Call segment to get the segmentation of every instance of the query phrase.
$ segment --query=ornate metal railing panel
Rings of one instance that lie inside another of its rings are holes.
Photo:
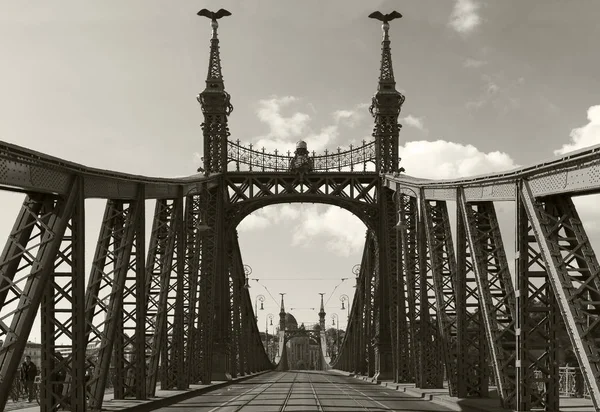
[[[358,147],[354,147],[350,144],[350,149],[343,151],[339,148],[335,152],[330,152],[326,149],[324,155],[316,155],[314,151],[310,157],[312,161],[312,169],[314,172],[351,171],[360,171],[365,172],[375,170],[374,163],[376,159],[374,141],[367,143],[364,140],[362,145]],[[294,157],[289,150],[286,155],[279,154],[277,150],[273,153],[267,153],[263,147],[262,150],[254,150],[252,143],[247,147],[240,145],[239,140],[235,142],[227,141],[227,162],[235,165],[234,171],[262,171],[285,172],[290,170]]]

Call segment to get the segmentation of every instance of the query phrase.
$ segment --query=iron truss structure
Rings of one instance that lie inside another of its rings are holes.
[[[0,189],[23,193],[24,199],[0,257],[0,407],[6,403],[38,311],[41,317],[42,357],[41,409],[45,412],[68,404],[71,411],[100,411],[107,386],[113,385],[115,399],[146,399],[154,395],[159,381],[162,389],[184,389],[197,382],[206,383],[275,368],[263,348],[248,291],[244,286],[244,266],[235,228],[243,218],[259,208],[277,203],[312,202],[339,206],[358,216],[367,227],[360,271],[345,338],[331,367],[379,379],[414,383],[421,388],[441,388],[446,377],[450,396],[485,397],[493,380],[504,406],[520,411],[557,411],[559,391],[556,337],[558,328],[566,328],[593,403],[600,409],[600,267],[572,198],[600,192],[600,145],[530,167],[467,179],[432,181],[398,174],[398,118],[404,99],[394,86],[388,21],[384,19],[380,78],[370,111],[375,119],[374,141],[357,148],[314,157],[314,170],[300,174],[288,170],[291,156],[268,155],[230,142],[227,120],[233,108],[222,78],[217,18],[227,14],[211,13],[212,34],[206,88],[198,97],[204,116],[204,173],[176,179],[151,178],[90,168],[0,141]],[[85,199],[104,199],[106,204],[91,264],[86,266]],[[516,208],[515,263],[509,263],[496,211],[496,202],[512,202]],[[280,333],[279,361],[285,357],[285,323]],[[355,171],[354,165],[373,163],[373,167]],[[328,361],[321,331],[323,362]],[[145,231],[147,220],[153,223],[148,237]],[[147,210],[147,200],[155,201],[154,210]],[[58,389],[67,376],[70,384]]]

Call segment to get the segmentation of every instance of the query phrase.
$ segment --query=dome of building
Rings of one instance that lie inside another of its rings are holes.
[[[286,313],[285,320],[286,330],[296,330],[298,327],[297,321],[293,315],[289,313]]]
[[[296,149],[307,149],[307,144],[306,142],[301,140],[302,141],[298,141],[296,145]]]

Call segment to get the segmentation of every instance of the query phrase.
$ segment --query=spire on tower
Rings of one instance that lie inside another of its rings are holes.
[[[376,170],[380,173],[391,173],[398,171],[398,138],[400,126],[397,121],[405,97],[395,89],[395,80],[393,71],[389,33],[389,22],[397,18],[402,18],[401,14],[395,11],[385,15],[377,11],[368,16],[382,21],[383,34],[380,73],[377,92],[373,99],[369,110],[375,119],[375,128],[373,134],[375,138],[376,154]]]
[[[280,312],[279,317],[280,315],[280,331],[284,331],[285,330],[286,322],[286,314],[284,304],[284,297],[285,293],[280,293],[281,297]]]
[[[320,307],[319,316],[319,323],[322,331],[323,330],[324,332],[325,328],[325,318],[326,314],[324,308],[324,304],[323,299],[324,293],[319,293],[321,297]]]
[[[203,9],[197,14],[211,19],[212,34],[210,48],[209,64],[205,90],[197,96],[206,120],[202,125],[204,137],[204,166],[197,170],[203,169],[206,175],[213,173],[224,173],[227,168],[227,140],[229,133],[227,122],[227,118],[233,110],[230,100],[230,95],[225,91],[221,68],[221,63],[219,51],[219,41],[217,35],[218,19],[232,14],[224,9],[214,12]]]

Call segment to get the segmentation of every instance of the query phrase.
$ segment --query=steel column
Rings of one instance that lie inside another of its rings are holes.
[[[481,300],[474,268],[474,256],[470,249],[466,231],[466,223],[460,205],[460,196],[457,200],[457,235],[456,254],[457,258],[456,273],[457,284],[456,289],[457,327],[457,333],[458,345],[457,349],[458,361],[458,369],[457,396],[461,398],[470,397],[487,397],[489,393],[489,376],[490,370],[486,337],[486,329],[484,325]]]
[[[85,411],[86,402],[85,391],[85,356],[86,350],[84,309],[85,283],[85,224],[83,191],[79,189],[72,214],[64,234],[57,254],[43,294],[41,305],[42,335],[42,355],[40,393],[41,411],[53,411],[61,407],[74,411]],[[83,179],[78,177],[78,186],[82,187]]]
[[[490,356],[496,384],[500,398],[504,407],[508,408],[514,406],[515,398],[515,312],[515,295],[493,202],[466,203],[462,189],[459,193],[458,207],[465,222],[465,230],[472,256],[475,276],[479,293],[480,308],[485,329]]]
[[[537,200],[533,197],[529,182],[523,181],[519,192],[545,267],[547,276],[546,281],[551,285],[552,293],[548,292],[548,319],[551,335],[556,333],[557,328],[562,327],[556,314],[559,309],[564,321],[595,407],[599,409],[599,386],[598,382],[600,363],[598,357],[600,332],[597,326],[600,301],[600,281],[599,277],[600,267],[572,200],[567,196],[554,196]],[[558,402],[558,387],[558,379],[556,365],[551,365],[552,376],[548,376],[549,381],[546,390],[545,402],[550,408]],[[548,362],[555,361],[553,353],[548,353]],[[548,351],[557,349],[552,345]]]
[[[3,409],[9,396],[12,381],[15,376],[49,277],[65,231],[81,190],[80,182],[75,180],[67,197],[54,200],[53,196],[27,197],[6,245],[0,262],[2,285],[8,289],[2,290],[4,302],[0,308],[0,338],[4,341],[0,350],[0,404]],[[21,278],[14,276],[25,269],[30,269],[30,273]],[[11,260],[20,261],[23,257],[26,261],[25,265],[19,267],[18,263],[12,263]],[[38,254],[34,257],[31,251],[36,249]],[[37,230],[33,231],[29,225],[34,225]],[[27,246],[20,250],[20,245]]]

